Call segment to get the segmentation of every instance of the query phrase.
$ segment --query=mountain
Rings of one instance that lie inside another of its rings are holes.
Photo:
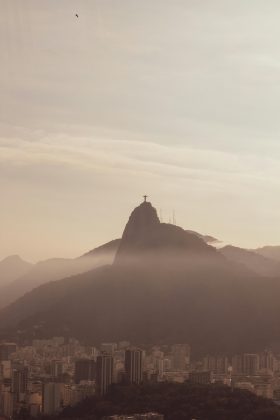
[[[93,257],[99,257],[103,260],[101,262],[100,260],[100,265],[104,263],[109,264],[107,263],[112,263],[121,241],[121,239],[115,239],[105,244],[93,249],[86,253],[81,256],[80,259],[82,258]],[[106,259],[103,261],[104,257]]]
[[[156,211],[150,203],[144,202],[133,211],[125,228],[121,240],[117,245],[117,253],[113,263],[85,273],[42,285],[19,299],[0,312],[0,325],[2,332],[19,330],[22,337],[39,337],[63,334],[77,337],[91,343],[127,339],[135,343],[168,343],[189,342],[196,353],[211,352],[219,352],[255,351],[271,345],[280,345],[279,333],[280,311],[279,305],[280,285],[279,278],[262,277],[251,271],[243,265],[232,262],[213,247],[205,243],[203,239],[174,225],[160,223]]]
[[[47,282],[54,281],[67,277],[88,271],[100,266],[112,263],[116,253],[120,240],[115,240],[92,250],[78,258],[73,259],[55,258],[39,262],[34,265],[30,265],[28,270],[20,272],[20,275],[16,275],[1,289],[0,300],[0,307],[3,307],[9,304],[33,289]]]
[[[202,258],[208,257],[219,258],[218,254],[214,248],[206,244],[204,240],[199,237],[194,233],[190,233],[177,226],[160,222],[155,208],[148,202],[145,201],[133,210],[125,227],[117,252],[115,262],[118,263],[137,263],[149,260],[149,264],[155,263],[158,259],[162,261],[162,258],[166,259],[184,259],[197,257]]]
[[[58,258],[54,258],[42,261],[35,264],[31,264],[24,261],[17,256],[11,256],[0,262],[0,277],[1,281],[0,286],[3,285],[0,297],[0,308],[6,306],[33,289],[45,283],[58,280],[67,277],[88,271],[96,267],[112,263],[119,247],[121,239],[116,239],[91,250],[79,257],[74,259]],[[193,235],[197,236],[207,242],[215,239],[209,236],[205,236],[193,231],[188,231]]]
[[[262,276],[267,276],[271,277],[280,276],[280,261],[278,262],[272,259],[259,254],[255,251],[240,248],[229,245],[219,249],[219,252],[223,254],[227,258],[231,261],[243,265],[253,272]]]
[[[204,235],[192,230],[186,230],[186,232],[191,233],[195,235],[204,240],[207,244],[211,244],[220,243],[220,241],[216,238],[210,235]]]
[[[25,275],[32,268],[32,264],[23,260],[17,255],[14,255],[7,257],[1,261],[0,262],[0,287],[7,285],[20,276]]]
[[[280,262],[280,246],[265,246],[263,247],[253,250],[258,254],[276,261]]]

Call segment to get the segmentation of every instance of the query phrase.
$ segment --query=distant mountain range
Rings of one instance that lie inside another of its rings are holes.
[[[13,302],[0,312],[0,327],[2,331],[13,330],[26,337],[43,336],[61,334],[72,335],[90,342],[127,339],[136,343],[173,342],[190,342],[196,351],[204,352],[209,351],[253,351],[269,346],[280,347],[279,325],[280,317],[279,297],[280,293],[280,274],[279,261],[262,254],[263,250],[249,250],[228,246],[218,249],[208,244],[204,236],[192,231],[186,231],[177,226],[160,222],[156,211],[149,202],[144,202],[133,211],[124,230],[123,236],[74,260],[52,260],[32,266],[30,271],[13,283],[24,280],[30,291],[38,282],[44,283]]]
[[[0,288],[7,285],[15,280],[20,277],[24,275],[29,271],[30,271],[33,265],[23,260],[17,255],[12,255],[0,261]]]
[[[89,271],[100,266],[112,263],[120,243],[122,239],[116,239],[91,250],[79,257],[73,259],[61,258],[54,258],[42,261],[35,264],[31,264],[23,260],[18,256],[10,256],[0,261],[0,309],[15,301],[26,293],[43,284],[46,283]],[[201,238],[206,242],[216,242],[216,239],[207,235],[205,236],[193,231],[187,231]]]
[[[219,249],[220,254],[221,253],[229,260],[242,265],[246,267],[254,273],[262,276],[275,277],[280,276],[280,259],[278,263],[278,261],[271,258],[265,256],[255,250],[248,250],[228,245],[224,247]]]
[[[88,271],[103,265],[111,264],[112,263],[120,240],[115,240],[92,250],[80,257],[74,259],[56,258],[50,259],[33,264],[27,263],[23,261],[18,257],[9,257],[0,262],[0,308],[6,306],[26,293],[43,284],[48,282],[53,281]]]
[[[279,262],[280,262],[280,246],[263,246],[265,247],[258,248],[254,251],[263,256]]]

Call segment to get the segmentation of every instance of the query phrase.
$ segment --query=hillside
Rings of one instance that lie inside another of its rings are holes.
[[[280,264],[280,246],[263,246],[265,247],[258,248],[254,250],[258,254],[263,256],[274,260],[279,262]]]
[[[121,240],[122,239],[116,239],[108,242],[102,245],[87,252],[80,257],[78,258],[83,259],[89,257],[93,257],[97,258],[98,257],[101,259],[106,258],[106,263],[108,264],[113,262],[116,253],[119,247]],[[103,263],[102,259],[99,263]]]
[[[229,245],[219,249],[219,252],[223,254],[227,258],[235,263],[244,265],[247,268],[258,275],[271,277],[280,276],[280,261],[278,262],[271,258],[263,256],[255,251],[240,248]]]
[[[0,286],[1,290],[0,299],[0,308],[3,308],[21,297],[28,292],[41,285],[49,282],[59,280],[71,276],[86,272],[102,265],[112,264],[122,239],[115,239],[105,244],[93,249],[74,259],[60,258],[54,258],[41,261],[35,264],[27,263],[17,256],[11,256],[6,258],[0,262]],[[207,243],[208,241],[212,242],[216,239],[207,235],[205,236],[193,231],[189,232],[201,238]]]
[[[204,240],[207,244],[212,245],[219,243],[221,242],[216,238],[210,235],[204,235],[192,230],[186,230],[186,232],[191,233],[195,235]]]
[[[102,399],[97,397],[88,398],[74,407],[67,407],[58,417],[46,417],[46,419],[62,419],[67,420],[71,419],[82,420],[101,420],[103,416],[119,414],[128,414],[148,412],[157,412],[164,415],[165,420],[192,420],[196,419],[211,420],[280,420],[280,408],[271,401],[254,395],[247,391],[216,385],[198,385],[187,383],[181,384],[167,383],[136,386],[113,386],[110,393]]]
[[[15,280],[19,277],[24,275],[31,270],[31,269],[33,265],[30,263],[23,260],[17,255],[12,255],[0,261],[0,288],[9,284]]]
[[[7,284],[5,284],[1,290],[0,299],[0,308],[6,306],[21,297],[28,292],[45,283],[65,278],[71,276],[86,272],[100,266],[112,263],[114,259],[117,248],[118,248],[119,240],[115,240],[94,249],[85,254],[80,257],[72,259],[60,258],[55,258],[39,262],[33,265],[30,264],[25,270],[20,270],[16,271],[17,265],[14,265],[14,272],[19,274],[13,276]],[[5,278],[7,281],[7,276]]]
[[[127,339],[135,343],[174,342],[190,342],[195,352],[218,352],[253,351],[274,344],[280,344],[278,328],[280,317],[279,299],[280,291],[280,282],[278,278],[260,277],[241,265],[231,262],[215,249],[196,236],[176,226],[160,223],[155,210],[149,203],[143,203],[133,211],[125,228],[114,263],[91,271],[58,281],[45,284],[35,289],[0,312],[0,326],[3,330],[10,328],[20,329],[23,336],[71,335],[92,343]]]

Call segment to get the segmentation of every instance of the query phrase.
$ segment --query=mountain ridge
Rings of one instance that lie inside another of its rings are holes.
[[[141,204],[127,223],[120,243],[114,242],[112,246],[118,249],[116,258],[112,264],[100,267],[82,274],[47,283],[33,290],[0,312],[0,327],[4,332],[8,327],[20,332],[21,337],[51,336],[60,334],[74,336],[88,342],[97,342],[127,339],[136,343],[173,342],[190,342],[196,351],[252,351],[272,343],[280,344],[278,336],[278,325],[280,321],[280,312],[278,301],[280,290],[280,282],[278,278],[269,278],[260,276],[239,264],[229,260],[213,247],[206,244],[204,240],[173,225],[159,223],[153,210],[148,204]]]
[[[1,309],[35,288],[45,283],[58,280],[88,271],[96,267],[108,264],[112,262],[114,258],[118,239],[95,248],[82,256],[73,259],[65,258],[51,258],[47,260],[44,260],[30,266],[29,270],[13,279],[7,284],[2,286],[0,297],[0,307]]]
[[[18,255],[10,255],[0,261],[0,288],[10,283],[20,276],[26,274],[33,266],[33,264],[28,262],[24,260]]]
[[[242,248],[237,247],[230,245],[224,246],[226,247],[219,248],[219,252],[223,254],[227,258],[232,261],[236,263],[241,264],[248,268],[251,271],[257,274],[262,276],[275,277],[280,277],[280,260],[279,262],[263,255],[254,250],[249,250]]]

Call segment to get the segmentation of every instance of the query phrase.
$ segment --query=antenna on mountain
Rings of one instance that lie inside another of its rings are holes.
[[[144,202],[146,202],[148,197],[149,196],[145,195],[142,197],[144,198]]]
[[[173,225],[176,225],[176,221],[175,212],[173,209],[173,218],[172,216]]]

